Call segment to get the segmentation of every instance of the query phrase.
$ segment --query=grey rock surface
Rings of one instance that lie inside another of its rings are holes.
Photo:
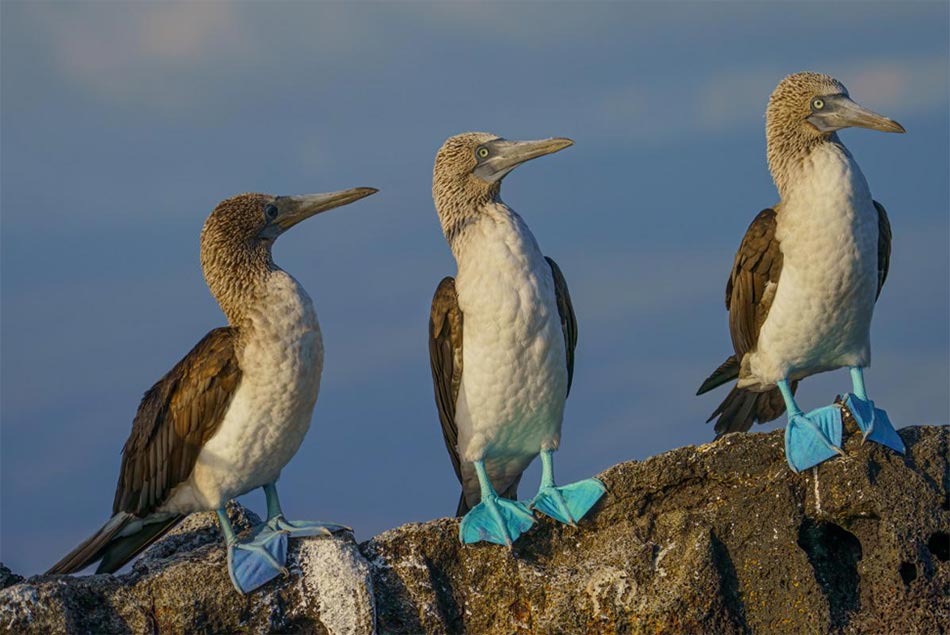
[[[911,427],[900,431],[909,450],[904,457],[872,444],[862,445],[852,430],[845,443],[848,457],[832,460],[799,476],[790,472],[784,460],[782,432],[730,435],[706,446],[681,448],[644,461],[619,464],[600,475],[609,492],[577,529],[543,518],[509,550],[495,545],[459,545],[457,519],[444,519],[392,529],[358,546],[349,536],[291,541],[291,577],[275,580],[253,595],[242,597],[231,588],[213,514],[196,514],[152,548],[124,576],[37,576],[21,582],[8,569],[0,569],[0,631],[14,633],[216,633],[220,632],[403,633],[950,633],[950,462],[950,427]],[[257,518],[236,505],[230,510],[238,525],[247,526]]]
[[[296,632],[341,635],[374,632],[372,581],[369,568],[351,535],[290,541],[288,560],[291,576],[274,580],[256,593],[244,597],[235,591],[227,574],[226,557],[213,512],[192,515],[134,563],[131,573],[122,575],[58,576],[38,576],[0,591],[0,631],[7,633],[258,633]],[[239,505],[231,504],[228,512],[236,529],[245,529],[260,519]]]

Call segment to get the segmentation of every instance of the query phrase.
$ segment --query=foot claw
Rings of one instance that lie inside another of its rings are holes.
[[[583,518],[595,503],[602,497],[606,490],[602,482],[596,479],[586,479],[586,480],[560,487],[550,486],[542,487],[529,504],[530,508],[535,509],[563,523],[576,527],[579,520]]]
[[[284,533],[293,538],[315,536],[329,536],[335,533],[344,532],[353,532],[350,527],[343,525],[313,521],[292,521],[285,519],[282,515],[278,515],[267,521],[266,525],[271,531]]]
[[[862,442],[869,440],[886,446],[902,454],[906,451],[903,441],[892,425],[886,412],[874,406],[874,402],[870,400],[863,400],[853,394],[849,394],[844,402],[846,406],[862,432]]]
[[[260,525],[249,539],[241,541],[234,541],[227,545],[227,555],[229,575],[235,588],[242,594],[250,593],[279,575],[288,576],[289,572],[285,565],[287,549],[287,534],[272,531],[265,525]]]
[[[837,455],[844,456],[845,454],[841,447],[842,426],[841,409],[835,406],[829,406],[812,411],[807,414],[798,413],[790,416],[785,433],[786,458],[791,468],[797,473],[814,466]]]
[[[465,515],[461,522],[459,532],[460,541],[464,544],[470,544],[482,541],[486,541],[511,547],[514,541],[534,524],[534,517],[523,503],[494,496],[485,498]]]

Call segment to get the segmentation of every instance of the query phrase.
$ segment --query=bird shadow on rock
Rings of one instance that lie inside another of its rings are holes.
[[[720,589],[726,613],[738,632],[749,635],[752,631],[746,620],[746,613],[737,572],[727,545],[714,532],[710,532],[710,548],[712,561],[719,575]]]
[[[596,528],[596,520],[611,494],[608,490],[591,508],[584,517],[578,522],[576,527],[571,527],[540,513],[536,513],[536,523],[512,545],[511,556],[531,565],[537,565],[542,564],[550,559],[561,549],[561,545],[570,538],[571,533],[590,531]]]
[[[453,587],[451,576],[441,567],[431,559],[427,557],[422,560],[431,580],[435,596],[435,607],[443,623],[452,628],[462,629],[464,624],[464,618],[461,604],[455,597],[452,591]]]
[[[860,611],[860,577],[857,565],[864,555],[859,538],[836,523],[814,520],[806,516],[799,527],[798,538],[798,545],[805,553],[814,572],[815,578],[827,601],[829,610],[831,627],[836,630],[846,627],[852,614]]]

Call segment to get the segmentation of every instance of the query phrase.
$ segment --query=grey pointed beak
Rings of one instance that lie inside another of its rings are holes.
[[[905,129],[900,124],[893,120],[863,107],[844,95],[832,95],[824,98],[825,106],[820,110],[815,110],[807,119],[817,130],[823,133],[831,132],[848,127],[861,127],[885,132],[904,133]]]
[[[378,192],[376,188],[364,187],[360,187],[329,193],[277,197],[274,202],[278,209],[278,215],[267,226],[262,233],[262,237],[275,237],[304,220],[325,211],[349,204]]]
[[[501,179],[517,166],[532,159],[557,152],[572,145],[573,141],[567,138],[550,138],[550,139],[526,141],[512,141],[504,139],[498,139],[485,143],[476,150],[476,159],[478,163],[473,171],[474,175],[488,182],[494,182]],[[483,148],[487,151],[487,155],[483,157],[478,154]]]

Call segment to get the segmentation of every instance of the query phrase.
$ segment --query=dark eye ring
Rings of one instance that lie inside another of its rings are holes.
[[[823,100],[819,98],[817,98],[813,100],[812,104],[813,108],[817,110],[821,110],[824,106],[825,104]]]
[[[278,214],[278,210],[277,206],[271,203],[265,206],[264,212],[267,219],[272,220],[276,218]]]
[[[481,159],[487,158],[489,154],[489,151],[487,147],[481,146],[476,151],[476,156]]]

